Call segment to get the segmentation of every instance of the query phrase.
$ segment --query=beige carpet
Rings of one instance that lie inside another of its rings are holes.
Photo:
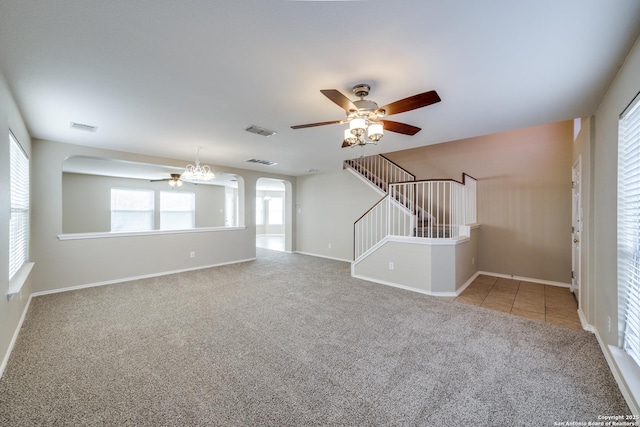
[[[629,414],[593,334],[426,296],[350,278],[348,263],[259,249],[258,261],[34,298],[0,385],[0,426],[62,425],[85,426],[242,426],[261,425],[284,426],[321,425],[468,426],[553,425],[554,421],[595,421],[599,415]]]

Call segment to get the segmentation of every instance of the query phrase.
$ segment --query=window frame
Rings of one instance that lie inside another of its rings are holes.
[[[10,181],[9,185],[10,203],[9,238],[9,278],[10,284],[29,263],[30,229],[30,163],[28,155],[14,134],[9,129],[9,167]],[[18,221],[18,226],[14,223]],[[18,196],[14,197],[19,192]]]
[[[268,201],[267,206],[268,217],[267,220],[267,225],[278,226],[284,225],[284,198],[277,196],[271,196]],[[275,201],[279,201],[278,209],[272,209],[272,206],[276,207]]]
[[[636,368],[640,368],[640,226],[638,220],[640,216],[640,92],[634,98],[620,115],[618,128],[617,205],[617,273],[619,318],[618,337],[619,348],[635,363]]]
[[[111,190],[111,221],[110,232],[132,232],[153,231],[155,226],[155,214],[156,210],[155,195],[155,191],[150,189],[138,188],[112,187]],[[151,196],[151,210],[140,210],[136,212],[145,212],[150,215],[150,227],[143,229],[133,229],[115,230],[113,229],[114,223],[114,212],[120,212],[120,210],[114,210],[113,203],[114,191],[120,191],[133,192],[146,193]]]
[[[159,226],[158,230],[164,231],[169,230],[180,230],[191,229],[196,228],[196,196],[195,192],[187,192],[183,191],[179,192],[175,192],[171,190],[168,191],[164,190],[159,190]],[[182,228],[163,228],[163,212],[167,213],[170,212],[176,213],[177,212],[190,212],[191,227]],[[190,196],[191,202],[191,209],[183,211],[171,211],[163,209],[163,194],[172,195],[176,195]]]

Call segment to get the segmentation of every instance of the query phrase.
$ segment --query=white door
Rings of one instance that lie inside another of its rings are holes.
[[[579,303],[580,289],[581,254],[582,209],[581,200],[581,160],[579,158],[572,168],[572,278],[571,289]]]

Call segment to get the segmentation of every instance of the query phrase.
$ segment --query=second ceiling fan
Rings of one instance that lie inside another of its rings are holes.
[[[352,88],[352,92],[361,99],[352,101],[336,89],[321,90],[321,93],[346,111],[347,118],[343,120],[330,121],[291,126],[292,130],[334,124],[350,123],[350,128],[345,130],[342,147],[364,145],[368,143],[376,143],[382,136],[384,130],[407,135],[415,135],[422,128],[403,123],[381,119],[385,117],[413,110],[437,103],[442,101],[435,90],[430,91],[411,96],[380,107],[373,101],[363,99],[370,93],[370,86],[366,84],[358,84]],[[365,141],[365,132],[368,139]]]

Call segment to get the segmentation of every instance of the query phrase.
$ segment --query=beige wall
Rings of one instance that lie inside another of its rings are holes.
[[[595,131],[593,183],[592,223],[593,233],[592,251],[589,262],[593,269],[589,286],[594,299],[594,309],[588,319],[606,344],[618,345],[618,329],[617,325],[618,315],[617,274],[617,149],[619,116],[640,90],[640,43],[636,42],[624,64],[600,105],[595,115]],[[608,330],[608,318],[611,318],[611,331]]]
[[[196,204],[195,227],[223,227],[225,223],[224,213],[225,205],[225,187],[216,185],[194,185],[186,184],[178,189],[173,189],[165,182],[150,182],[146,180],[111,177],[70,173],[63,173],[63,233],[109,232],[111,227],[111,188],[149,189],[155,191],[156,207],[159,206],[160,191],[191,192],[195,194]],[[155,229],[159,229],[160,221],[160,211],[156,208],[154,221]]]
[[[474,228],[470,232],[470,238],[453,243],[441,244],[428,244],[414,240],[410,241],[405,241],[401,239],[388,241],[379,247],[368,256],[353,266],[352,270],[355,277],[409,289],[433,295],[448,296],[454,296],[467,281],[476,273],[477,243],[478,229]],[[389,268],[393,262],[393,269]]]
[[[3,75],[0,72],[0,142],[0,201],[0,224],[0,274],[0,361],[4,361],[13,336],[30,295],[33,281],[29,278],[22,289],[22,295],[15,296],[11,301],[7,301],[6,295],[9,289],[9,228],[10,212],[8,208],[10,204],[9,181],[9,131],[12,131],[28,155],[31,156],[31,140],[19,111]]]
[[[344,170],[338,172],[297,177],[297,204],[295,208],[297,224],[297,250],[306,253],[349,261],[353,260],[354,222],[383,197],[382,195],[348,171]]]
[[[568,121],[523,129],[384,154],[387,158],[411,172],[419,179],[460,179],[463,172],[478,179],[478,221],[481,225],[478,242],[478,268],[482,271],[567,283],[571,281],[571,179],[573,134],[573,121]]]

